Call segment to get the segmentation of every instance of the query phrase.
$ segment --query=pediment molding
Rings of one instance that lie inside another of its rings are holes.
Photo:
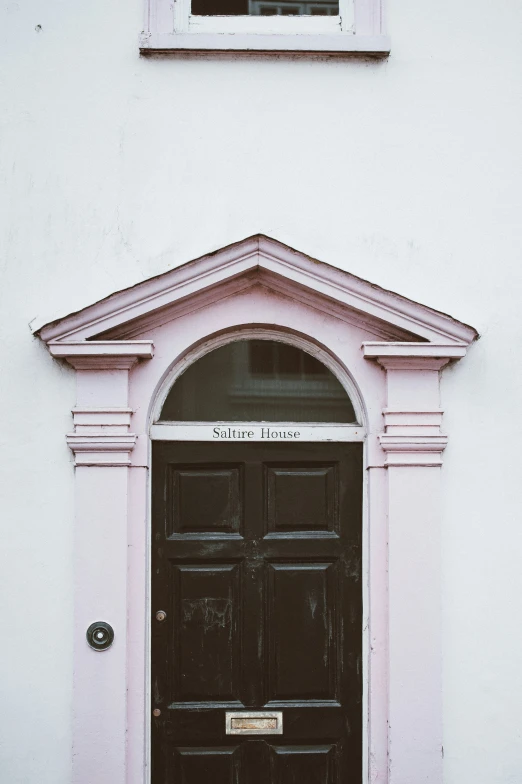
[[[79,311],[39,327],[35,332],[47,343],[76,342],[98,340],[129,340],[186,312],[256,286],[261,286],[329,313],[349,323],[357,324],[385,341],[468,345],[479,336],[473,328],[445,314],[401,296],[323,262],[318,261],[275,240],[263,235],[256,235],[212,253],[114,294]]]

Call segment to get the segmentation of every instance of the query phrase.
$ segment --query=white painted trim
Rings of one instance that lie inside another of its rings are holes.
[[[175,36],[186,33],[197,35],[207,34],[213,36],[227,34],[246,36],[261,36],[272,38],[283,35],[290,39],[304,35],[312,35],[322,38],[326,35],[337,37],[343,31],[353,34],[355,21],[353,0],[339,0],[339,14],[335,16],[314,16],[310,15],[294,16],[282,16],[278,15],[266,17],[253,15],[203,16],[191,14],[191,0],[173,0],[173,29]],[[169,28],[163,32],[172,32]]]
[[[391,52],[391,42],[387,36],[357,36],[341,32],[334,34],[323,33],[286,35],[282,34],[226,33],[191,33],[143,34],[140,39],[140,48],[143,53],[151,51],[162,52],[174,51],[185,52],[243,52],[247,53],[292,52],[305,54],[316,53],[332,55],[355,54],[378,55],[385,56]]]
[[[188,15],[188,33],[192,35],[219,35],[226,34],[246,36],[275,36],[284,35],[292,38],[304,35],[315,35],[319,37],[326,35],[338,35],[341,30],[341,16],[266,16],[204,16]]]
[[[375,359],[384,366],[388,367],[397,366],[396,361],[420,358],[433,359],[443,358],[446,362],[452,359],[459,359],[465,356],[468,344],[443,343],[387,342],[364,342],[363,347],[363,352],[366,359]]]
[[[318,424],[298,422],[217,422],[207,423],[195,422],[171,423],[163,422],[150,426],[150,436],[153,441],[194,441],[201,442],[246,441],[271,443],[275,441],[282,442],[359,442],[365,439],[365,429],[358,425],[340,424]],[[267,436],[267,430],[271,433],[290,433],[295,434],[286,438],[282,436]],[[225,433],[225,437],[217,436],[215,430]],[[228,435],[230,430],[235,435]]]
[[[140,39],[140,51],[208,51],[266,52],[279,51],[308,53],[317,52],[332,54],[355,53],[386,55],[390,50],[390,42],[384,32],[382,0],[339,0],[339,16],[328,19],[310,16],[265,18],[252,16],[205,17],[191,15],[191,0],[146,0],[145,27]],[[327,32],[331,25],[332,32]]]
[[[55,357],[59,358],[94,357],[108,357],[112,358],[119,357],[125,357],[149,359],[153,357],[153,345],[152,341],[113,341],[78,340],[80,341],[69,341],[65,342],[49,341],[48,346],[50,353]]]

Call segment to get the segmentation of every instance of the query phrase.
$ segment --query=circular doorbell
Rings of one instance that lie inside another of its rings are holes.
[[[114,631],[111,625],[103,621],[99,621],[91,624],[87,630],[86,634],[87,642],[93,650],[99,651],[103,651],[107,649],[111,646],[114,639]]]

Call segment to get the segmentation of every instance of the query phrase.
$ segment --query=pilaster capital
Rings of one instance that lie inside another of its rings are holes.
[[[54,357],[64,359],[78,371],[78,404],[73,410],[74,432],[67,435],[67,442],[74,455],[76,466],[131,466],[130,454],[136,443],[136,435],[130,432],[132,411],[128,406],[128,381],[129,371],[139,360],[150,359],[153,355],[153,341],[49,341],[49,351]]]
[[[451,361],[463,358],[466,353],[467,345],[462,343],[398,342],[364,342],[363,347],[364,358],[376,361],[387,370],[439,370]]]
[[[442,454],[448,442],[447,436],[441,432],[442,412],[440,406],[439,371],[446,365],[465,356],[467,346],[459,343],[382,343],[373,342],[362,344],[365,358],[376,361],[386,370],[387,382],[387,407],[383,409],[384,431],[379,437],[381,447],[385,453],[385,466],[442,466]]]
[[[55,357],[64,359],[76,369],[85,371],[114,370],[129,370],[140,360],[153,358],[153,341],[84,341],[50,341],[48,345],[50,353]]]

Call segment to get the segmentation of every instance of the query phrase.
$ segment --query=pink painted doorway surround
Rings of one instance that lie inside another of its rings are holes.
[[[439,386],[440,372],[448,363],[462,359],[478,333],[466,324],[313,259],[260,234],[151,279],[39,329],[53,357],[68,361],[77,371],[77,399],[73,414],[74,430],[66,436],[75,458],[76,515],[75,522],[75,619],[73,733],[73,780],[75,784],[148,784],[149,669],[148,658],[149,467],[151,432],[168,389],[187,365],[210,350],[229,341],[259,335],[295,344],[315,355],[333,371],[353,400],[365,446],[364,598],[365,784],[442,784],[441,588],[439,531],[440,471],[447,435],[443,433]],[[109,621],[115,629],[115,643],[106,652],[94,652],[86,643],[85,630],[95,620]]]

